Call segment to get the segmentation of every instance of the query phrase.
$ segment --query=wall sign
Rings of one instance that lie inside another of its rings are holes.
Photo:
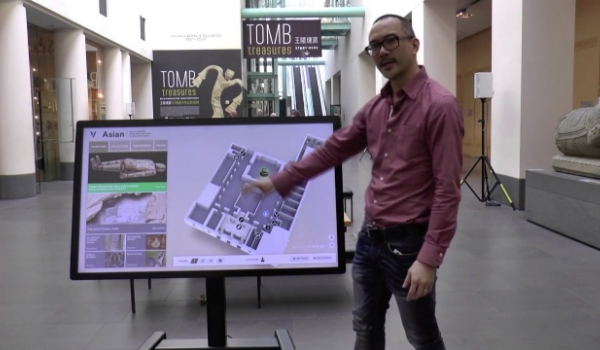
[[[243,22],[243,31],[244,47],[243,45],[244,58],[259,58],[263,57],[280,58],[322,57],[321,24],[321,20],[296,20],[274,21],[249,21],[247,20]]]
[[[154,50],[220,50],[241,49],[242,40],[241,0],[221,0],[217,1],[201,0],[144,0],[146,19],[146,36],[150,47]],[[130,2],[122,0],[118,2]]]

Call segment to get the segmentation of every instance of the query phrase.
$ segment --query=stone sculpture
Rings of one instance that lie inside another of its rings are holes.
[[[118,208],[129,204],[121,204],[123,199],[133,200],[142,202],[144,206],[143,220],[139,221],[133,220],[125,215],[121,218],[125,223],[148,224],[162,224],[167,222],[167,196],[166,192],[156,192],[151,194],[145,193],[89,193],[87,197],[86,216],[86,222],[90,222],[99,214],[102,209],[113,208]],[[126,210],[122,212],[132,212],[131,207],[129,211]]]
[[[594,107],[589,107],[576,109],[562,116],[556,128],[555,139],[557,147],[563,155],[554,156],[552,164],[556,171],[589,177],[600,178],[600,98]]]
[[[193,81],[194,86],[198,88],[206,78],[206,76],[209,70],[213,70],[217,71],[218,75],[212,90],[211,101],[213,112],[212,118],[224,118],[224,113],[221,104],[221,96],[224,90],[235,85],[239,85],[242,89],[242,91],[238,96],[234,98],[232,102],[225,110],[228,113],[233,117],[234,112],[236,112],[237,108],[243,101],[243,92],[244,88],[243,83],[240,79],[232,79],[235,73],[234,71],[227,69],[223,74],[223,69],[216,65],[210,65],[201,72],[198,75]]]
[[[101,161],[100,157],[97,155],[90,159],[92,167],[92,170],[96,171],[119,172],[119,178],[121,179],[145,177],[153,176],[158,173],[166,171],[166,165],[161,163],[156,163],[152,160],[148,159],[133,159],[129,158],[110,161]]]

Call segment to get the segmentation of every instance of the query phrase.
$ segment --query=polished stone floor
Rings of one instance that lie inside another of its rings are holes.
[[[600,252],[526,222],[524,214],[505,207],[484,207],[466,190],[460,212],[460,227],[439,276],[438,297],[439,320],[449,350],[542,350],[600,349]],[[51,183],[42,185],[42,194],[35,198],[13,201],[0,201],[0,349],[41,349],[80,350],[136,349],[155,330],[164,330],[170,338],[197,338],[206,336],[206,309],[197,299],[204,289],[203,280],[154,280],[150,291],[145,280],[136,281],[137,313],[131,314],[128,281],[69,281],[71,183]],[[263,308],[256,307],[256,278],[228,279],[228,333],[234,338],[271,336],[276,328],[288,328],[300,350],[351,350],[354,336],[351,326],[352,291],[350,274],[332,276],[268,277],[263,279]],[[387,317],[388,349],[411,349],[405,339],[397,310],[393,304]]]

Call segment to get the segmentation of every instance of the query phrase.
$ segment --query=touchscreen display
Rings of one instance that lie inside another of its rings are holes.
[[[331,169],[313,179],[296,187],[289,196],[283,198],[276,192],[263,194],[259,191],[241,191],[246,182],[272,176],[283,170],[290,162],[298,161],[318,149],[333,132],[333,123],[163,126],[85,127],[82,134],[78,269],[79,274],[100,273],[205,270],[295,269],[332,268],[338,267],[338,233],[336,201],[335,171]]]

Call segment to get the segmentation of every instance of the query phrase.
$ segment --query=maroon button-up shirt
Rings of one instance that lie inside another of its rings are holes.
[[[271,178],[275,188],[284,197],[293,187],[325,171],[333,166],[337,166],[366,147],[373,158],[372,179],[366,191],[365,202],[366,219],[379,228],[408,223],[428,223],[428,230],[424,244],[417,259],[431,266],[440,266],[456,230],[458,209],[461,197],[460,180],[463,159],[462,144],[464,133],[463,115],[458,101],[447,89],[428,77],[425,68],[421,67],[420,72],[408,85],[394,96],[389,82],[385,85],[380,94],[371,99],[354,117],[352,124],[335,132],[324,145],[300,161],[291,165]]]

